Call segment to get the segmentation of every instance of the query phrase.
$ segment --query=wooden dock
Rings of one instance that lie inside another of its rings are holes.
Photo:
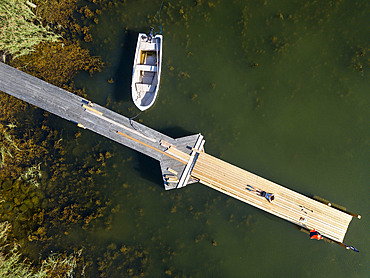
[[[190,173],[186,169],[186,163],[165,152],[167,145],[162,145],[161,142],[167,142],[167,144],[175,146],[184,153],[189,155],[193,152],[192,148],[203,147],[204,142],[202,134],[197,134],[175,139],[123,116],[95,103],[57,87],[48,83],[0,62],[0,90],[6,93],[74,123],[82,128],[90,130],[128,147],[140,152],[160,162],[163,180],[166,190],[182,187],[196,181],[190,177]],[[166,177],[171,175],[177,178],[178,182],[173,181],[176,179],[169,180]],[[170,170],[177,172],[176,176]]]
[[[312,229],[314,228],[324,236],[338,242],[343,242],[344,237],[351,220],[352,216],[322,203],[286,188],[226,162],[202,152],[199,155],[191,175],[202,183],[212,188],[263,210],[307,229]],[[258,195],[246,189],[247,185],[268,192],[273,193],[275,198],[271,203],[265,198]],[[305,219],[303,222],[299,219]]]
[[[351,215],[284,187],[233,165],[210,155],[202,151],[195,150],[194,160],[189,155],[182,152],[174,147],[165,151],[182,158],[182,162],[192,161],[192,166],[191,177],[203,184],[232,197],[270,213],[295,224],[309,230],[314,228],[326,237],[337,242],[343,242],[345,234],[352,219]],[[265,198],[247,189],[247,185],[266,192],[273,193],[275,198],[271,203]]]
[[[174,139],[139,123],[131,121],[127,118],[99,105],[61,89],[4,64],[0,62],[0,90],[75,123],[80,127],[86,128],[151,157],[160,162],[165,189],[180,188],[197,181],[207,186],[274,215],[307,229],[314,228],[327,238],[342,243],[351,220],[352,216],[335,208],[300,194],[205,153],[203,136],[200,134]],[[247,190],[247,186],[274,194],[275,198],[271,203],[265,198],[260,196],[255,192]]]

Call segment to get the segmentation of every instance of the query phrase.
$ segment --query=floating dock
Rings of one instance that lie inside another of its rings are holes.
[[[205,139],[200,134],[174,139],[101,106],[50,84],[0,62],[0,91],[4,92],[77,124],[79,127],[91,130],[121,144],[138,151],[159,161],[161,168],[164,185],[166,190],[183,187],[190,183],[199,182],[207,186],[309,230],[314,228],[327,238],[342,244],[353,215],[360,217],[354,214],[347,213],[293,191],[205,153],[204,148]],[[275,198],[272,202],[253,191],[247,190],[248,186],[260,191],[273,193]]]

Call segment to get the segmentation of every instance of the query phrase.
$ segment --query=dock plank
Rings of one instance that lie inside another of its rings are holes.
[[[308,229],[314,228],[327,238],[332,239],[342,243],[352,217],[350,215],[321,203],[315,200],[274,183],[212,156],[201,151],[191,174],[191,175],[202,183],[210,187],[261,209],[272,214]],[[275,197],[274,201],[270,203],[264,198],[246,189],[247,184],[267,192],[274,193]],[[307,221],[303,224],[299,219],[303,216]]]
[[[174,139],[144,125],[129,119],[115,112],[43,81],[0,62],[0,90],[70,121],[81,127],[88,129],[119,143],[142,153],[159,161],[166,190],[182,187],[189,183],[197,181],[207,186],[281,218],[308,229],[314,228],[328,238],[342,243],[351,220],[352,216],[259,176],[205,153],[203,147],[204,143],[203,136],[199,134]],[[247,185],[274,194],[276,199],[271,203],[264,198],[246,189]],[[303,216],[307,221],[303,224],[299,219]],[[86,104],[91,104],[92,108]]]

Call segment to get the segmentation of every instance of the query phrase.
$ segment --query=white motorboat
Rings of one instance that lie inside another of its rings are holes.
[[[151,107],[154,103],[158,93],[161,74],[162,53],[163,35],[157,35],[153,36],[153,28],[148,36],[143,33],[139,33],[137,43],[133,67],[131,88],[132,92],[132,97],[135,104],[141,111],[143,111]]]

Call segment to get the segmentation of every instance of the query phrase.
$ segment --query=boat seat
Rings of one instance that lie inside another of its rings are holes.
[[[137,70],[146,71],[153,72],[157,72],[157,66],[152,65],[138,64],[137,63],[136,68]]]
[[[151,84],[155,85],[156,83],[156,76],[157,74],[153,72],[143,71],[141,73],[141,78],[140,83],[147,84]]]
[[[147,51],[156,51],[156,43],[154,42],[151,43],[147,42],[141,42],[140,47],[140,49]]]
[[[146,92],[153,93],[155,90],[156,86],[155,85],[147,84],[138,83],[134,84],[136,85],[136,90],[139,92]]]

